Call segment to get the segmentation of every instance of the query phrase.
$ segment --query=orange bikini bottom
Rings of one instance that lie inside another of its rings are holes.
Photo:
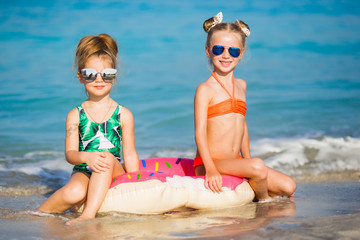
[[[193,166],[194,168],[198,166],[203,165],[203,162],[200,156],[196,157],[195,157]],[[218,159],[214,158],[211,160],[216,161],[220,159]],[[240,159],[243,157],[240,155],[239,154],[238,159]]]

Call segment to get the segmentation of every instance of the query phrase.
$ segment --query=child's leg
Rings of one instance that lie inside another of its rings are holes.
[[[70,208],[74,205],[84,200],[86,196],[89,180],[89,176],[81,172],[75,172],[70,178],[69,182],[64,186],[58,190],[47,199],[38,209],[38,211],[51,212],[64,212]]]
[[[290,196],[295,192],[296,188],[296,184],[294,180],[290,177],[269,167],[268,168],[268,181],[269,195],[274,196]]]
[[[113,177],[121,175],[125,173],[125,172],[118,160],[112,155],[106,158],[111,166],[106,172],[98,173],[93,172],[90,179],[89,184],[86,204],[83,212],[79,218],[67,222],[67,226],[77,222],[89,219],[95,218],[96,214],[100,207],[106,195]]]
[[[249,183],[255,193],[256,199],[260,201],[263,200],[269,199],[270,197],[268,193],[268,184],[267,180],[268,174],[268,170],[266,166],[262,160],[258,158],[252,158],[248,159],[240,159],[222,160],[218,160],[214,162],[218,170],[222,174],[232,175],[234,176],[245,177],[249,179]]]

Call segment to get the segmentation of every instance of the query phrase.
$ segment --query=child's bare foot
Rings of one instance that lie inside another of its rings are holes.
[[[270,202],[273,201],[273,198],[268,196],[267,198],[261,199],[255,199],[255,202],[262,203]]]
[[[65,225],[69,226],[71,225],[80,223],[86,221],[93,219],[93,217],[81,216],[80,217],[70,220],[65,223]]]

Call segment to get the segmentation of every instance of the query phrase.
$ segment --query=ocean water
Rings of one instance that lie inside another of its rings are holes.
[[[38,207],[43,200],[41,196],[57,189],[67,182],[72,168],[64,158],[65,119],[68,112],[87,98],[77,78],[73,63],[75,47],[82,36],[107,33],[116,38],[119,44],[120,72],[119,83],[112,93],[114,99],[131,110],[135,118],[136,147],[140,158],[159,157],[194,157],[195,151],[193,116],[193,98],[197,85],[208,78],[211,72],[204,50],[206,34],[202,30],[202,22],[222,10],[225,21],[234,21],[238,18],[249,24],[251,31],[245,56],[236,71],[236,76],[247,80],[247,123],[249,127],[252,155],[262,157],[268,165],[295,177],[304,177],[315,180],[319,175],[331,181],[335,172],[340,179],[360,175],[360,5],[355,1],[250,1],[159,1],[94,1],[14,1],[0,2],[0,197],[5,199],[0,205],[1,209],[25,209]],[[28,196],[35,196],[30,204],[24,199]]]

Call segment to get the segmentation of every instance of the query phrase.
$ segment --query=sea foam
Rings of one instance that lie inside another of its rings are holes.
[[[360,139],[348,137],[342,138],[322,137],[324,138],[310,139],[262,139],[252,144],[252,155],[262,157],[267,165],[281,171],[286,171],[289,175],[312,174],[316,174],[337,171],[355,170],[356,171],[360,171]]]

